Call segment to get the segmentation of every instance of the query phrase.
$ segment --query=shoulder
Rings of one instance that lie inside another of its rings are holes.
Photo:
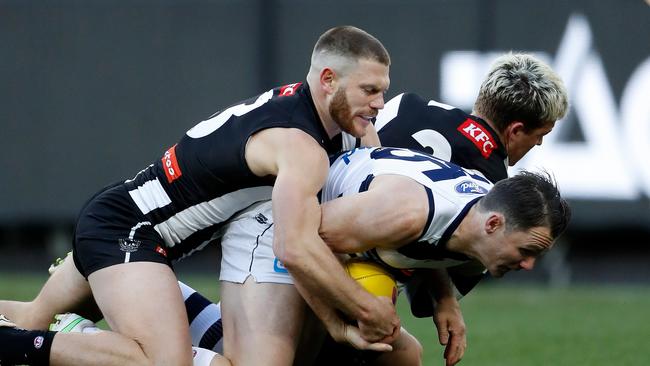
[[[276,175],[282,170],[307,169],[311,172],[315,169],[317,171],[322,170],[327,171],[329,165],[327,154],[320,144],[309,134],[299,129],[273,127],[261,131],[250,137],[245,149],[246,161],[252,171],[258,176],[271,175]]]
[[[251,137],[249,145],[257,144],[259,141],[263,144],[273,146],[274,149],[279,150],[292,150],[297,152],[310,150],[321,152],[326,155],[325,151],[318,141],[316,141],[315,137],[300,128],[284,127],[270,127],[256,133]]]

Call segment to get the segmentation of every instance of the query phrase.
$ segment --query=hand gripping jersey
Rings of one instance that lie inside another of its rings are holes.
[[[299,129],[309,134],[330,154],[339,152],[344,148],[342,138],[330,140],[317,114],[307,84],[297,83],[277,88],[223,110],[190,129],[180,141],[165,152],[162,158],[124,183],[132,199],[163,240],[170,259],[176,259],[204,245],[219,228],[234,214],[255,202],[271,198],[273,178],[255,176],[249,169],[245,161],[245,146],[250,136],[264,129],[278,127]]]
[[[365,191],[375,177],[388,174],[409,177],[424,186],[429,200],[429,214],[422,236],[415,242],[404,246],[397,250],[376,248],[364,254],[392,268],[404,269],[427,268],[446,268],[470,261],[468,257],[445,250],[445,244],[469,210],[493,186],[487,179],[451,163],[446,162],[429,155],[405,149],[391,148],[366,148],[353,150],[338,158],[331,166],[327,181],[322,193],[323,202],[342,196],[346,196]]]
[[[495,131],[483,120],[475,116],[468,114],[457,108],[434,101],[427,102],[417,95],[412,93],[403,93],[391,99],[379,113],[375,125],[378,131],[382,146],[400,147],[425,152],[443,160],[452,162],[467,169],[478,171],[492,182],[507,178],[507,154]]]

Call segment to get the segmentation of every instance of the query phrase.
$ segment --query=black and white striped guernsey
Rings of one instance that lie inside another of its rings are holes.
[[[299,129],[309,134],[330,154],[338,152],[343,148],[341,134],[330,140],[318,116],[307,83],[295,83],[276,88],[218,112],[190,129],[177,144],[169,148],[158,161],[138,173],[135,177],[124,182],[131,198],[162,239],[169,259],[178,259],[205,245],[225,222],[237,212],[256,202],[271,198],[273,178],[254,176],[245,161],[245,146],[250,136],[264,129],[278,127]]]

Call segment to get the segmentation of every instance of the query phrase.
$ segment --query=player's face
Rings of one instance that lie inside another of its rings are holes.
[[[550,229],[546,227],[537,227],[524,231],[514,230],[506,232],[502,227],[501,231],[491,238],[490,244],[486,244],[481,256],[481,261],[486,267],[492,276],[497,277],[501,277],[506,273],[512,270],[532,270],[536,261],[540,256],[551,248],[553,244],[550,234]]]
[[[544,136],[551,132],[554,126],[555,122],[549,122],[543,126],[534,130],[527,132],[522,128],[518,129],[514,129],[510,135],[506,146],[508,155],[509,163],[511,166],[515,164],[536,145],[541,145],[543,141]]]
[[[332,98],[329,108],[330,115],[342,130],[356,137],[361,137],[365,135],[366,129],[384,105],[384,94],[389,85],[389,67],[378,62],[367,60],[360,60],[357,66],[346,75],[341,78],[339,86]]]

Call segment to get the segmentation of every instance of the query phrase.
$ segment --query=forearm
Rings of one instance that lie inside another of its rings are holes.
[[[436,302],[446,301],[451,299],[456,300],[454,292],[453,285],[451,279],[448,274],[447,270],[443,268],[444,269],[435,269],[431,270],[431,274],[429,280],[430,286],[430,290]]]
[[[285,257],[286,262],[284,264],[292,275],[295,285],[303,297],[309,302],[310,297],[318,299],[319,308],[327,307],[341,311],[351,319],[365,321],[374,307],[376,298],[366,291],[351,278],[347,274],[335,256],[321,239],[315,238],[309,243],[296,243],[294,248],[288,250],[293,253]],[[315,313],[324,321],[325,311],[312,307]]]

